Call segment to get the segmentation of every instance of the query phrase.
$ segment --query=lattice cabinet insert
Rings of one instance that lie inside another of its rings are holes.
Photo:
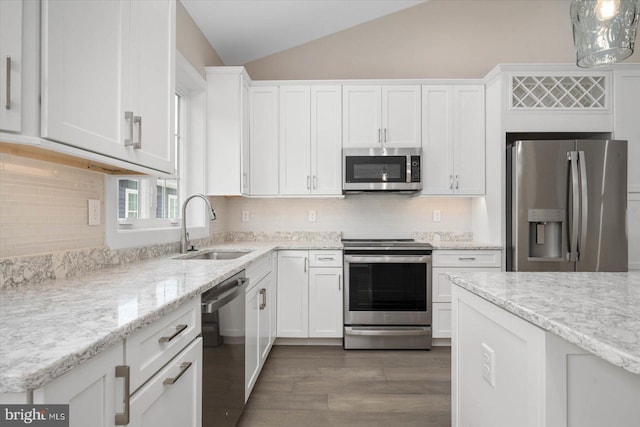
[[[511,109],[584,109],[595,110],[607,108],[606,97],[606,86],[607,80],[605,76],[589,75],[591,76],[512,76],[511,83]]]

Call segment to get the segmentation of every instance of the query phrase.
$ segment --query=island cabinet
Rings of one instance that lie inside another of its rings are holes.
[[[343,334],[343,314],[342,251],[336,250],[289,250],[278,252],[277,333],[277,338],[341,338]]]
[[[175,1],[64,2],[44,0],[42,4],[41,23],[42,42],[41,47],[41,137],[85,150],[171,174],[175,172],[175,144],[173,130],[173,119],[175,88]]]
[[[640,376],[606,361],[464,289],[454,285],[452,291],[453,311],[452,384],[452,426],[533,427],[577,426],[584,427],[598,427],[605,426],[628,427],[637,426],[640,419]]]
[[[202,341],[200,337],[200,300],[196,298],[164,316],[44,386],[33,391],[33,404],[69,404],[70,427],[127,425],[132,426],[183,426],[196,427],[201,425]]]
[[[245,401],[247,401],[265,363],[276,337],[275,317],[276,309],[276,293],[275,276],[273,264],[276,259],[271,254],[267,254],[255,261],[246,269],[249,285],[246,291],[245,308],[246,341],[245,346]]]
[[[422,120],[423,172],[423,195],[483,195],[485,191],[485,94],[483,85],[422,85]]]
[[[348,148],[417,147],[422,147],[421,130],[421,94],[420,85],[343,85],[343,147]]]
[[[432,284],[433,282],[432,292],[433,310],[432,323],[434,343],[447,343],[451,336],[451,290],[453,285],[446,276],[446,272],[468,272],[481,271],[494,272],[501,271],[501,250],[434,250],[433,255]]]
[[[342,189],[341,90],[340,86],[301,86],[280,86],[280,120],[279,147],[280,156],[279,169],[280,173],[279,194],[284,195],[341,195]]]

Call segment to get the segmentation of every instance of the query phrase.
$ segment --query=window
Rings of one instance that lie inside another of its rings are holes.
[[[206,109],[206,82],[202,77],[180,53],[176,51],[176,91],[174,99],[174,127],[176,172],[175,177],[136,175],[107,177],[105,183],[106,235],[108,247],[120,248],[153,244],[176,242],[180,240],[181,201],[186,195],[198,192],[204,192],[205,154],[204,150]],[[187,220],[191,238],[200,238],[208,236],[208,223],[205,210],[190,207]]]

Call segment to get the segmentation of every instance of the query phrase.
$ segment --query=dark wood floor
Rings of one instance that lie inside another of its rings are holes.
[[[451,425],[450,347],[436,347],[430,351],[370,351],[354,350],[346,351],[336,346],[274,346],[244,411],[238,426],[301,426],[305,427],[328,426],[403,426],[439,427]]]

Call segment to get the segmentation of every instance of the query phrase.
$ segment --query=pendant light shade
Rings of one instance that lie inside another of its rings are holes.
[[[638,23],[640,16],[640,0],[572,0],[570,12],[577,58],[577,65],[584,68],[602,66],[622,61],[633,53]]]

